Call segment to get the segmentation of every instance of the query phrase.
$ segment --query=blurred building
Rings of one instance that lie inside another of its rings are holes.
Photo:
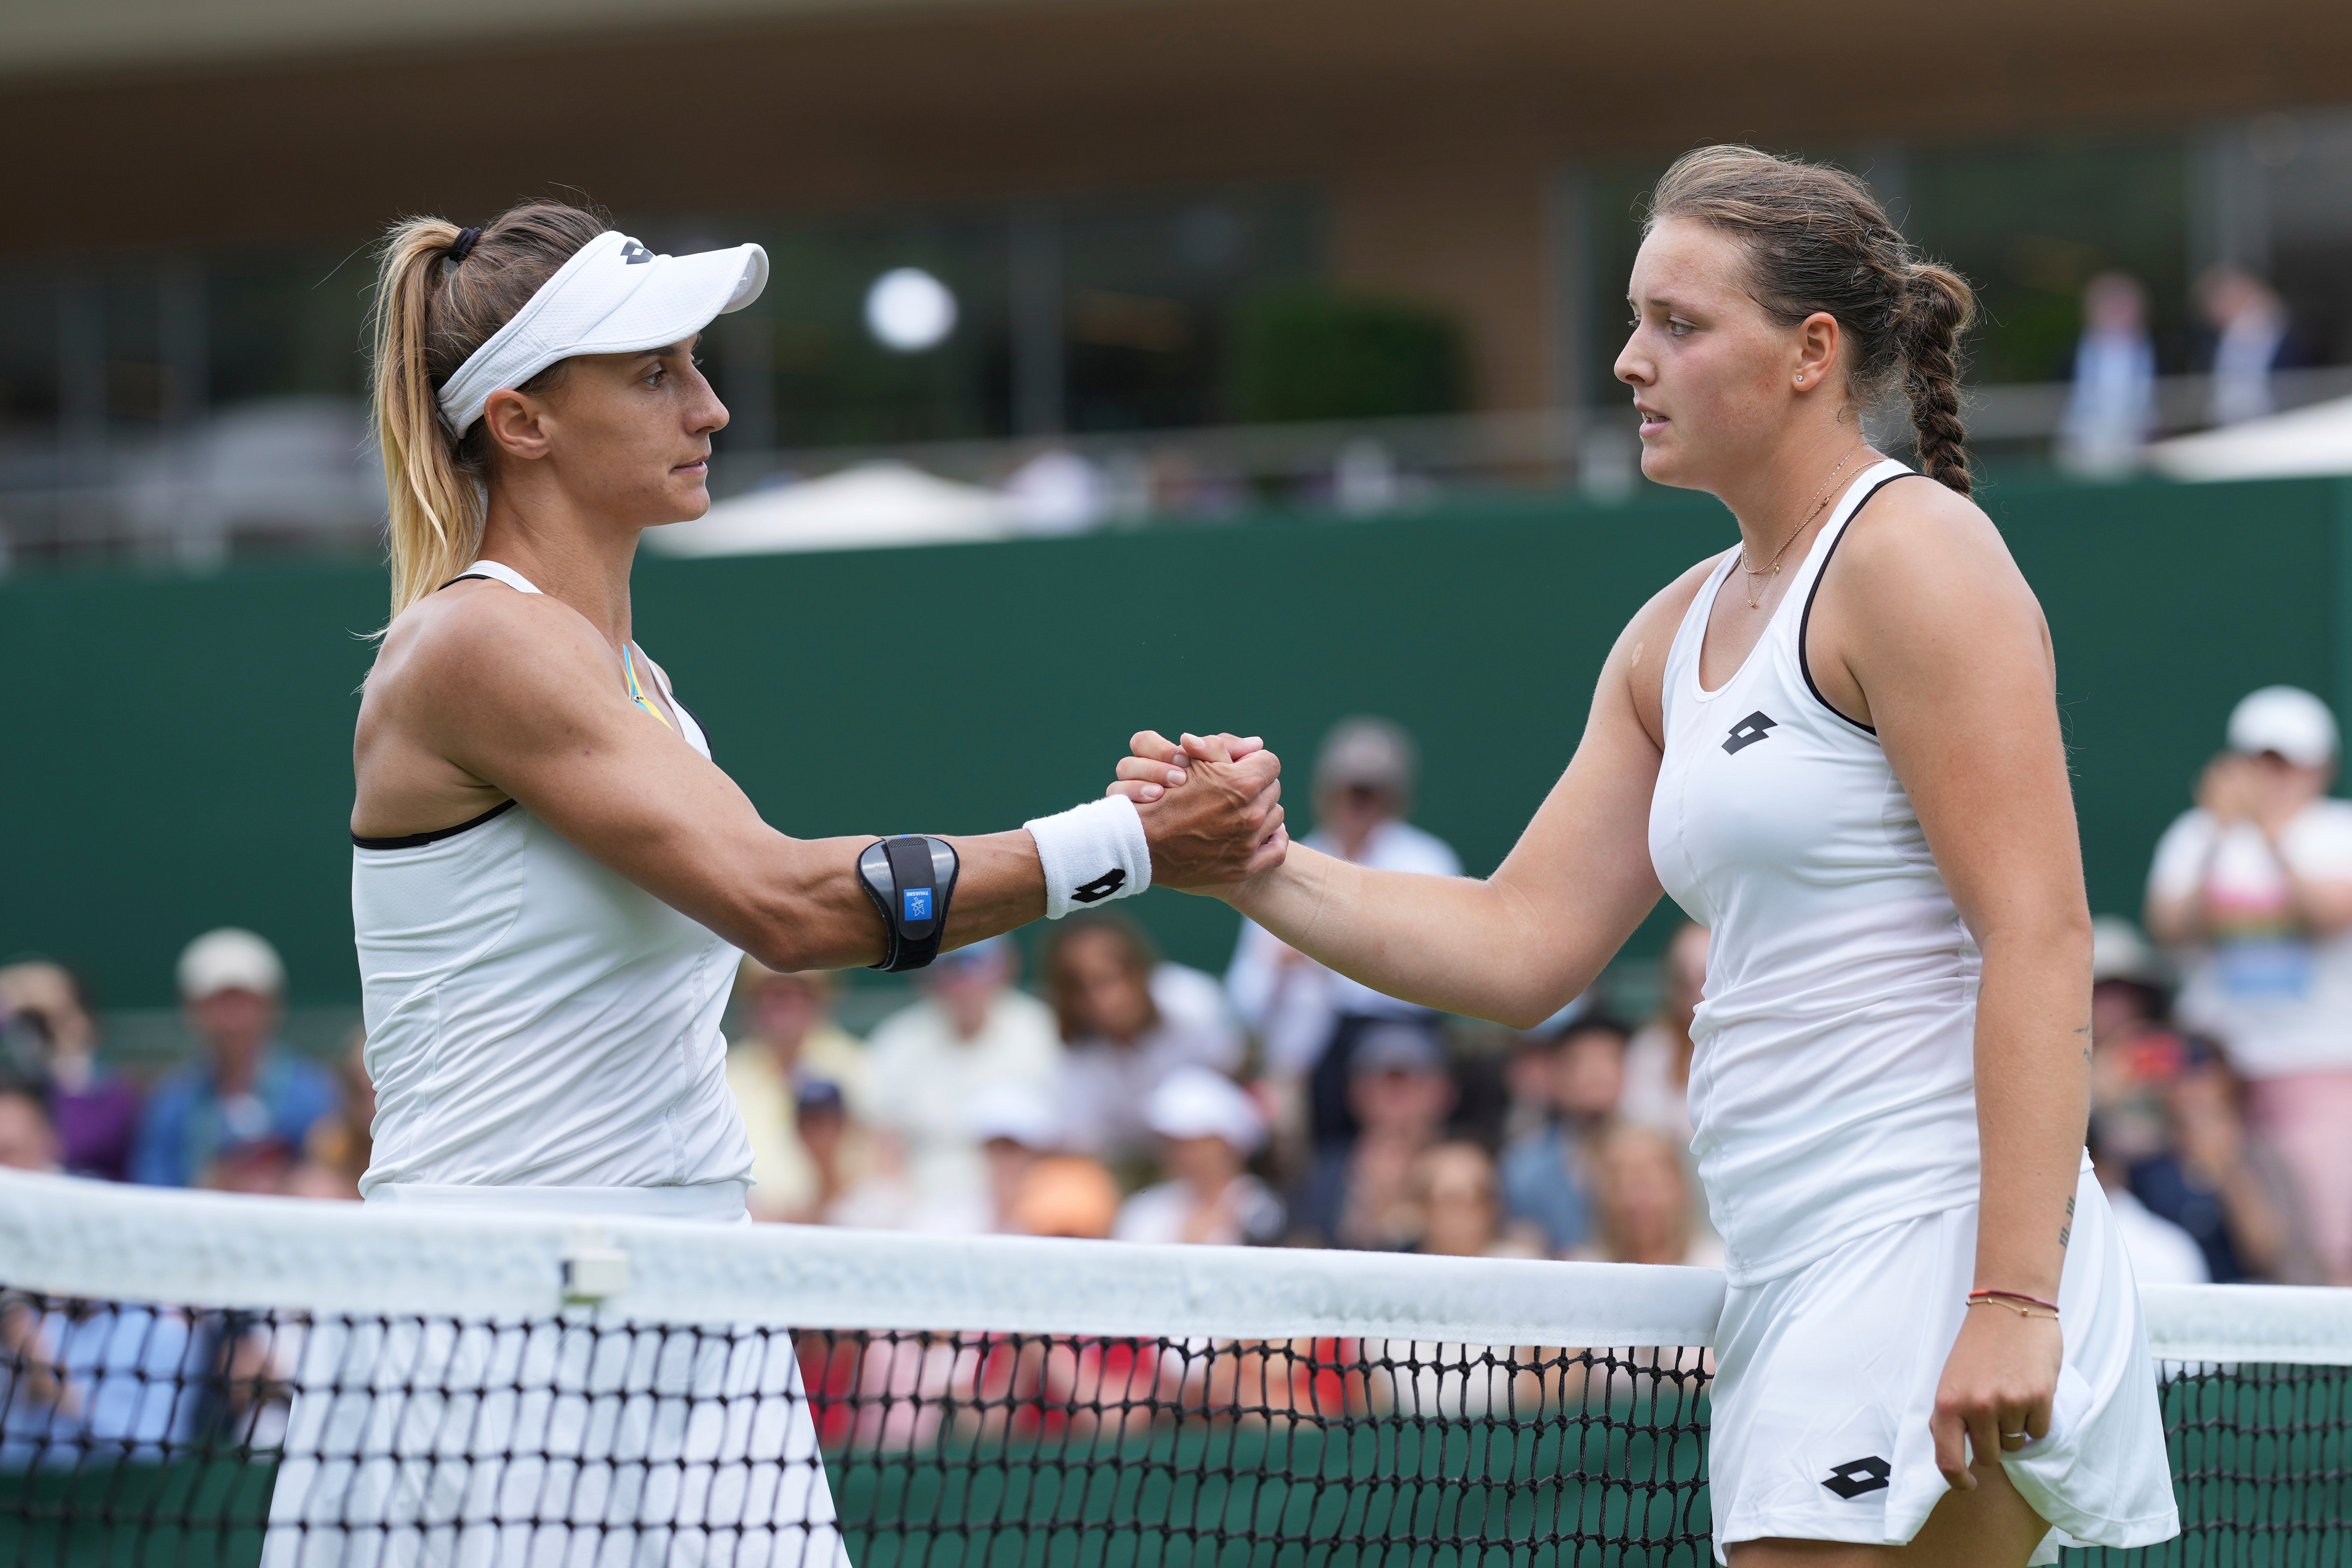
[[[874,447],[929,442],[935,468],[1003,470],[1039,449],[1022,438],[1385,419],[1406,466],[1443,466],[1457,414],[1526,416],[1480,427],[1494,452],[1549,453],[1559,432],[1536,416],[1605,404],[1637,195],[1676,151],[1724,137],[1838,158],[1866,173],[1921,240],[1969,271],[1994,308],[1977,368],[1990,384],[2053,383],[2071,363],[2084,280],[2119,268],[2146,284],[2163,370],[2200,368],[2187,297],[2199,272],[2225,261],[2267,276],[2284,295],[2310,363],[2352,363],[2352,12],[2314,0],[2227,9],[1992,0],[1956,36],[1949,13],[1923,6],[1762,8],[1707,1],[1665,26],[1640,11],[1467,1],[675,0],[653,12],[615,0],[85,0],[0,14],[0,125],[16,150],[0,181],[0,523],[21,553],[101,539],[204,561],[230,546],[365,532],[375,501],[352,450],[368,238],[403,212],[479,221],[520,195],[576,190],[661,248],[760,238],[777,262],[767,296],[716,330],[708,357],[736,421],[722,439],[730,481]],[[1232,437],[1150,458],[1154,471],[1110,480],[1229,505],[1234,479],[1297,462],[1292,447]],[[875,281],[912,267],[946,285],[945,335],[868,321]],[[1987,429],[2055,427],[2063,395],[1989,406]]]

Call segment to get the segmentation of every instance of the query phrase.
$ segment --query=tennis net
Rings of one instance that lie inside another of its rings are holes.
[[[96,1565],[709,1564],[877,1568],[1412,1568],[1710,1562],[1704,1443],[1721,1276],[1698,1269],[688,1226],[516,1213],[398,1209],[133,1190],[0,1172],[0,1563]],[[2342,1564],[2352,1552],[2352,1292],[2234,1287],[2146,1291],[2186,1533],[2145,1553],[2069,1553],[2186,1563]]]

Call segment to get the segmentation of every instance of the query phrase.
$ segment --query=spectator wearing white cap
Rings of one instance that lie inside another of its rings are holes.
[[[1156,1147],[1145,1110],[1155,1089],[1189,1066],[1230,1074],[1242,1066],[1243,1043],[1220,984],[1206,973],[1161,960],[1139,926],[1115,912],[1071,916],[1048,937],[1041,961],[1045,995],[1056,1016],[1066,1049],[1059,1116],[1068,1148],[1118,1166],[1151,1160]]]
[[[181,954],[176,975],[186,1021],[202,1044],[201,1056],[159,1080],[150,1098],[131,1159],[132,1180],[154,1186],[194,1186],[218,1157],[245,1145],[274,1143],[298,1151],[312,1124],[337,1109],[337,1092],[330,1073],[278,1045],[276,1036],[283,1016],[284,969],[274,946],[250,931],[223,927],[198,937]]]
[[[2146,907],[2148,931],[2181,956],[2184,979],[2177,1013],[2184,1026],[2217,1037],[2247,1085],[2249,1121],[2293,1169],[2323,1265],[2337,1283],[2352,1283],[2352,803],[2327,797],[2338,754],[2337,726],[2328,708],[2309,691],[2273,686],[2251,694],[2231,713],[2228,751],[2210,763],[2199,784],[2196,807],[2175,821],[2157,847]]]
[[[1223,1245],[1267,1245],[1280,1240],[1286,1218],[1282,1203],[1262,1181],[1246,1171],[1246,1162],[1264,1143],[1267,1129],[1263,1115],[1247,1092],[1220,1073],[1197,1066],[1176,1068],[1150,1094],[1144,1119],[1161,1142],[1162,1159],[1170,1179],[1136,1193],[1121,1205],[1111,1236],[1123,1241]]]
[[[1053,1013],[1043,1003],[1013,988],[1019,959],[1009,940],[997,936],[940,956],[917,981],[920,1000],[879,1023],[868,1038],[872,1124],[898,1139],[919,1211],[958,1203],[987,1190],[986,1163],[981,1141],[971,1130],[971,1106],[985,1085],[1008,1081],[1026,1082],[1049,1097],[1057,1092],[1063,1051]]]
[[[1374,1024],[1406,1021],[1434,1031],[1434,1015],[1424,1007],[1384,994],[1309,960],[1251,921],[1245,921],[1224,983],[1236,1012],[1264,1043],[1269,1079],[1294,1094],[1303,1085],[1310,1139],[1318,1153],[1348,1145],[1359,1129],[1349,1100],[1348,1061],[1357,1040]],[[1444,841],[1404,820],[1412,807],[1417,774],[1417,747],[1404,729],[1383,718],[1360,717],[1343,721],[1328,732],[1318,756],[1313,786],[1315,829],[1301,841],[1325,853],[1372,868],[1452,877],[1461,875],[1460,857]]]

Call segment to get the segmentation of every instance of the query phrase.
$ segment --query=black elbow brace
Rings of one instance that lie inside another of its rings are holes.
[[[957,851],[942,838],[919,836],[902,836],[876,840],[861,852],[856,864],[859,882],[883,916],[887,937],[886,958],[874,968],[893,973],[922,968],[938,955],[960,868]]]

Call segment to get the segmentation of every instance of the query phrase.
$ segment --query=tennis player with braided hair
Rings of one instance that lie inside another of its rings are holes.
[[[683,1220],[742,1221],[752,1152],[724,1079],[720,1017],[742,950],[776,969],[922,966],[940,951],[1146,889],[1231,881],[1281,858],[1277,762],[1264,751],[1206,767],[1214,785],[1153,806],[1101,799],[993,837],[794,839],[769,826],[712,758],[701,727],[633,636],[629,574],[641,531],[703,513],[711,437],[728,417],[693,358],[698,333],[759,294],[768,266],[761,247],[662,256],[576,206],[520,205],[479,229],[422,218],[397,226],[381,248],[374,395],[390,496],[393,616],[362,697],[355,748],[353,909],[376,1109],[369,1204],[527,1206]],[[332,1429],[331,1400],[299,1408],[273,1505],[271,1551],[280,1560],[335,1564],[452,1546],[460,1562],[608,1561],[615,1520],[630,1521],[629,1562],[832,1563],[841,1550],[786,1337],[775,1334],[763,1359],[719,1340],[688,1347],[675,1401],[619,1403],[610,1416],[514,1399],[515,1369],[469,1364],[464,1340],[427,1342],[412,1405],[490,1381],[478,1415],[447,1411],[468,1435],[460,1452],[413,1408],[402,1426],[428,1447],[375,1468],[334,1458],[374,1439]],[[872,723],[924,728],[920,697],[875,694]],[[805,753],[854,771],[855,752],[812,734]],[[877,634],[921,637],[925,628],[888,616]]]
[[[2053,1558],[2060,1537],[2126,1548],[2169,1538],[2179,1529],[2144,1327],[2127,1262],[2085,1155],[2091,935],[2044,617],[1992,524],[1970,500],[1953,363],[1972,296],[1958,275],[1917,260],[1864,184],[1839,170],[1716,146],[1685,155],[1657,186],[1631,281],[1632,333],[1615,364],[1640,413],[1644,474],[1722,499],[1739,523],[1738,546],[1687,571],[1635,615],[1605,660],[1580,746],[1514,851],[1485,881],[1372,871],[1301,848],[1221,895],[1297,950],[1365,984],[1428,1005],[1528,1027],[1587,988],[1664,892],[1712,933],[1689,1091],[1700,1173],[1730,1258],[1708,1452],[1717,1552],[1738,1568],[1903,1563],[2007,1568]],[[1182,797],[1202,749],[1139,734],[1112,788],[1143,804]],[[1921,473],[1871,449],[1860,414],[1898,385],[1911,405]]]

